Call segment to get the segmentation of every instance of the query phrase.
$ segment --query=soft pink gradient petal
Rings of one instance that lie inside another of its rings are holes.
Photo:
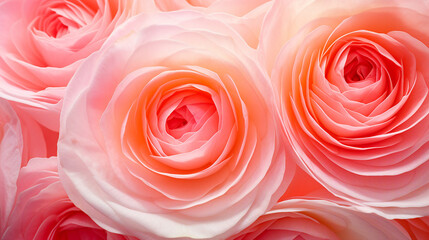
[[[358,240],[363,239],[395,239],[400,240],[411,239],[403,227],[394,221],[390,221],[374,214],[363,213],[358,211],[352,207],[338,204],[339,203],[323,200],[310,200],[294,199],[281,202],[276,205],[268,212],[257,220],[247,229],[229,239],[243,240],[264,239],[276,240],[285,239],[331,240],[336,239]]]
[[[108,232],[96,225],[88,216],[75,206],[68,198],[59,180],[57,169],[57,158],[33,158],[26,167],[22,168],[19,174],[17,185],[17,195],[13,210],[7,222],[5,231],[1,231],[2,239],[42,240],[65,239],[131,239],[126,237]]]
[[[16,183],[21,165],[22,159],[23,145],[24,141],[22,136],[21,125],[18,117],[8,102],[0,98],[0,233],[4,232],[5,226],[10,212],[14,203],[16,191]]]
[[[157,7],[162,11],[174,11],[184,9],[191,9],[204,11],[217,12],[222,12],[238,16],[242,16],[254,10],[263,5],[271,2],[271,0],[154,0]]]
[[[259,42],[258,38],[259,38],[262,22],[268,10],[271,6],[273,1],[269,0],[190,0],[153,0],[160,11],[174,11],[188,9],[216,15],[233,28],[242,36],[251,47],[256,48]]]

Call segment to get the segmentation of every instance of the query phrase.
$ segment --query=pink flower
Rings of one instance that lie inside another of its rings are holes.
[[[22,168],[19,174],[17,198],[12,212],[8,220],[2,239],[39,240],[76,239],[106,239],[113,240],[128,239],[126,237],[107,232],[94,223],[88,216],[75,206],[68,198],[59,180],[57,169],[57,158],[51,158],[47,159],[39,158],[33,158],[26,167]]]
[[[276,203],[287,187],[295,166],[286,164],[286,147],[268,78],[258,64],[256,51],[248,46],[238,34],[218,17],[191,11],[178,11],[151,15],[139,15],[117,29],[99,52],[90,56],[76,73],[67,90],[62,115],[59,144],[60,176],[65,188],[73,202],[84,211],[97,223],[110,231],[147,239],[175,238],[180,239],[203,239],[224,238],[243,229]]]
[[[429,215],[429,179],[427,175],[429,168],[429,67],[429,9],[426,1],[350,1],[310,1],[276,1],[266,18],[261,35],[260,53],[272,78],[278,97],[285,127],[304,168],[324,186],[335,195],[361,205],[363,210],[376,212],[390,218],[403,218]]]
[[[393,221],[390,221],[374,214],[362,213],[350,207],[342,206],[333,202],[322,200],[305,200],[295,199],[278,203],[274,208],[260,218],[245,230],[230,239],[240,240],[267,239],[271,240],[290,239],[336,240],[343,239],[351,240],[372,239],[378,239],[401,240],[410,239],[407,233],[400,225]]]
[[[81,61],[100,47],[116,26],[134,14],[143,10],[146,1],[106,0],[5,0],[0,2],[0,32],[1,36],[0,43],[0,96],[15,102],[25,112],[51,130],[58,131],[59,125],[59,115],[61,108],[61,101],[66,86]]]

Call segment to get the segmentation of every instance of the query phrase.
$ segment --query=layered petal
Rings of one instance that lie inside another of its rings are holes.
[[[248,228],[230,239],[241,240],[265,239],[280,240],[296,239],[311,240],[325,240],[344,239],[353,240],[366,239],[370,240],[383,239],[395,239],[400,240],[411,239],[405,230],[397,223],[383,218],[374,214],[362,213],[351,207],[338,204],[334,202],[323,200],[310,200],[294,199],[281,202],[274,206],[272,210],[263,215]]]
[[[416,240],[425,239],[429,238],[429,217],[426,216],[426,217],[410,219],[396,220],[398,222],[405,228],[411,237],[411,239]]]
[[[10,216],[4,233],[1,239],[44,240],[78,239],[123,240],[130,238],[108,232],[96,225],[88,216],[75,206],[68,198],[59,180],[57,169],[57,158],[48,158],[50,159],[38,158],[33,158],[26,167],[22,168],[19,174],[17,196],[13,210]]]
[[[16,183],[21,165],[23,148],[23,140],[20,121],[14,110],[6,100],[0,99],[0,235],[4,231],[6,223],[14,202],[16,191]]]

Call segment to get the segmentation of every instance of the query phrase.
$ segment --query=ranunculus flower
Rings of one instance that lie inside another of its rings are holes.
[[[65,97],[61,121],[59,145],[60,177],[71,200],[98,224],[111,231],[146,239],[176,238],[181,239],[221,239],[242,230],[276,203],[287,187],[295,166],[286,164],[287,146],[275,108],[272,90],[267,77],[258,64],[256,51],[248,46],[238,34],[218,17],[191,11],[178,11],[149,15],[140,15],[118,28],[100,51],[90,56],[81,66],[71,81]]]
[[[6,220],[12,208],[16,191],[16,183],[21,165],[23,146],[23,140],[20,122],[16,114],[10,105],[6,100],[0,99],[0,236],[5,226]]]
[[[378,239],[401,240],[410,239],[406,231],[397,223],[383,218],[378,215],[360,212],[350,207],[340,205],[336,203],[324,200],[308,200],[294,199],[278,203],[269,212],[262,216],[249,227],[239,234],[229,239],[232,240],[254,240],[259,239],[263,240],[267,239],[272,240],[297,239],[310,240],[338,240],[342,239],[353,240],[359,240],[363,239],[374,240]]]
[[[97,225],[84,213],[71,202],[63,188],[59,179],[57,171],[57,158],[51,158],[47,159],[41,158],[33,158],[26,167],[22,168],[19,174],[17,186],[18,186],[16,201],[12,212],[9,217],[5,231],[0,233],[1,239],[40,240],[82,239],[119,240],[129,239],[126,237],[108,232]]]
[[[425,1],[343,1],[276,1],[268,14],[264,23],[259,50],[278,92],[278,97],[286,130],[304,168],[332,193],[361,205],[364,211],[375,211],[390,218],[403,218],[429,215],[429,179],[427,173],[429,169],[429,100],[428,96],[429,76],[429,9]]]
[[[411,219],[397,220],[408,232],[413,240],[418,240],[429,239],[429,216],[426,216],[426,217]]]
[[[0,58],[0,96],[17,103],[20,108],[27,112],[35,119],[52,130],[58,131],[62,97],[67,84],[82,60],[101,47],[105,39],[117,25],[136,13],[142,11],[150,1],[104,0],[5,0],[0,2]]]

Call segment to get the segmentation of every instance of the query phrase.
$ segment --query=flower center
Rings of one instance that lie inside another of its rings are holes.
[[[49,36],[55,38],[59,38],[84,26],[88,24],[93,18],[95,14],[94,10],[93,10],[88,7],[77,3],[81,2],[74,3],[69,1],[65,1],[63,2],[55,2],[50,5],[42,5],[40,8],[34,23],[34,28],[37,30],[45,33]]]
[[[216,108],[209,94],[192,89],[188,90],[179,91],[164,99],[160,109],[158,111],[165,127],[165,131],[177,140],[184,141],[204,126],[215,129],[217,129],[217,119]]]
[[[371,59],[364,55],[366,53],[361,53],[362,49],[355,51],[351,49],[348,55],[344,68],[344,77],[346,82],[352,87],[363,87],[371,84],[376,81],[376,76],[375,71],[374,64]]]
[[[181,108],[174,110],[172,114],[167,118],[167,131],[171,132],[171,130],[175,130],[184,127],[189,123],[195,123],[195,121],[192,115],[189,111],[189,109],[185,106],[181,107]]]

